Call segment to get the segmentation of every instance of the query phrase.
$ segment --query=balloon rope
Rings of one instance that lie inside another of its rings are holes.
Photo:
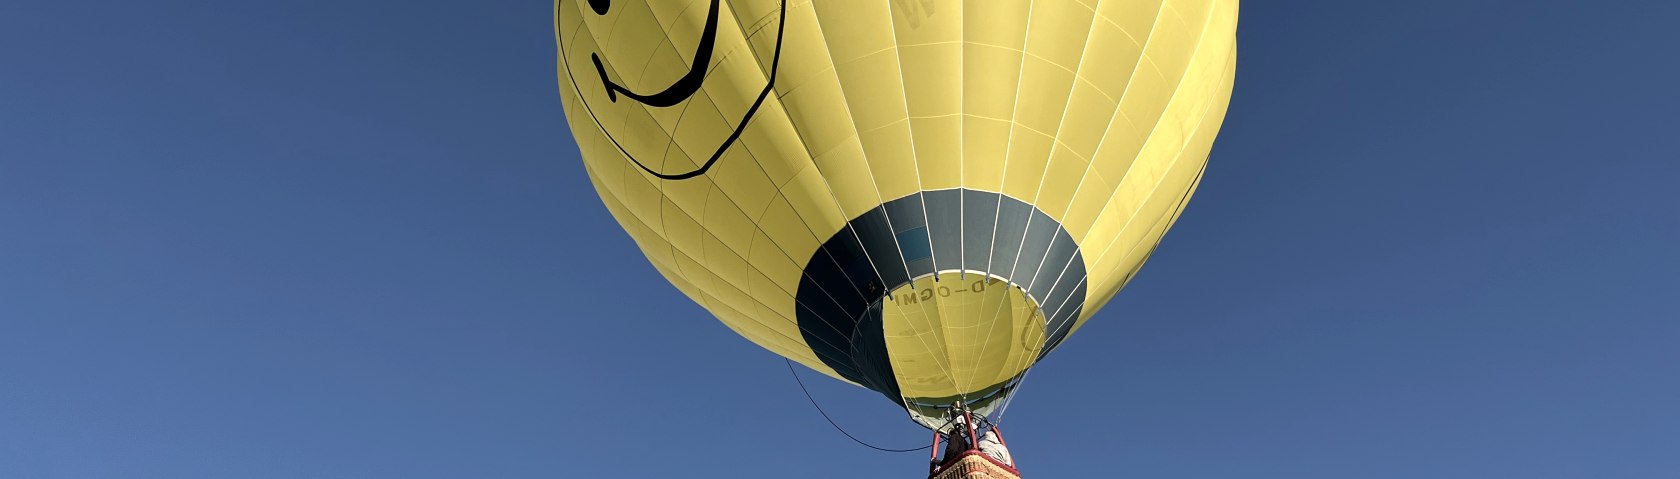
[[[838,425],[831,417],[826,414],[803,384],[790,360],[784,359],[791,374],[814,408],[838,431],[855,442],[864,446],[881,451],[895,453],[914,452],[931,448],[931,444],[926,446],[912,449],[892,449],[875,446],[861,440],[850,434]]]

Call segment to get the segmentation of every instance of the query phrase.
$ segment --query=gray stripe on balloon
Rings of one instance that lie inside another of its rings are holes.
[[[895,290],[919,277],[938,273],[933,265],[959,265],[942,271],[968,270],[994,276],[1026,292],[1042,309],[1046,333],[1039,357],[1064,339],[1071,328],[1065,327],[1081,314],[1086,293],[1084,260],[1077,244],[1057,221],[1028,203],[997,193],[960,189],[917,192],[885,203],[855,218],[824,242],[806,263],[796,294],[796,318],[801,334],[818,358],[842,377],[880,393],[904,406],[884,338],[882,302]],[[989,244],[994,229],[1000,232],[994,249],[962,248],[957,238],[965,236],[976,244]],[[897,248],[895,244],[928,244],[931,237],[932,248]],[[924,207],[930,221],[923,222]],[[1053,287],[1065,278],[1061,288]]]

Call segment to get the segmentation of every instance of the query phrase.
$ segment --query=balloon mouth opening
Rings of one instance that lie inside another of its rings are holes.
[[[997,275],[975,270],[946,270],[919,276],[893,289],[878,300],[886,342],[903,405],[914,421],[934,430],[949,421],[953,403],[960,401],[976,414],[991,415],[1011,396],[1025,371],[1036,361],[1045,345],[1047,323],[1040,302],[1024,287]]]
[[[959,409],[950,402],[939,404],[928,402],[912,402],[919,398],[906,398],[905,408],[914,421],[931,430],[939,431],[949,426]],[[969,400],[964,403],[970,411],[977,416],[994,418],[1014,395],[1022,377],[1018,376],[1009,381],[995,386],[989,393],[982,396],[969,396]]]

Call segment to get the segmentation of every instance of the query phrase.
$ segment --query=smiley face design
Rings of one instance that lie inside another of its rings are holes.
[[[670,0],[656,0],[645,2],[602,0],[557,0],[555,14],[559,44],[559,62],[584,111],[623,155],[646,173],[665,180],[689,179],[705,174],[740,137],[773,90],[780,59],[787,0],[778,0],[774,47],[763,82],[751,102],[740,105],[716,105],[730,126],[705,139],[709,154],[692,157],[697,166],[683,171],[660,171],[643,160],[660,158],[665,153],[651,148],[638,148],[643,141],[626,141],[637,136],[622,123],[610,120],[628,108],[663,109],[686,109],[709,81],[731,81],[712,78],[721,60],[719,53],[720,10],[725,9],[720,0],[690,0],[687,4]],[[706,11],[697,42],[685,54],[686,65],[655,57],[654,50],[638,46],[666,42],[681,50],[685,48],[667,36],[670,30],[690,26],[702,3]],[[636,51],[640,54],[615,60],[604,47],[618,41],[631,46],[619,49]],[[749,41],[743,31],[741,37],[731,38],[738,51],[751,56]],[[688,17],[658,21],[661,14]],[[681,67],[680,76],[659,75]],[[595,49],[578,39],[594,38]],[[623,72],[640,67],[637,78]],[[578,16],[568,32],[566,19]],[[667,131],[674,139],[680,132]],[[597,31],[605,33],[604,37],[594,36]]]

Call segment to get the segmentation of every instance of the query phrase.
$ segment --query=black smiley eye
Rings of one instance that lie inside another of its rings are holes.
[[[611,0],[589,0],[588,2],[594,12],[600,15],[605,15],[610,8]]]

